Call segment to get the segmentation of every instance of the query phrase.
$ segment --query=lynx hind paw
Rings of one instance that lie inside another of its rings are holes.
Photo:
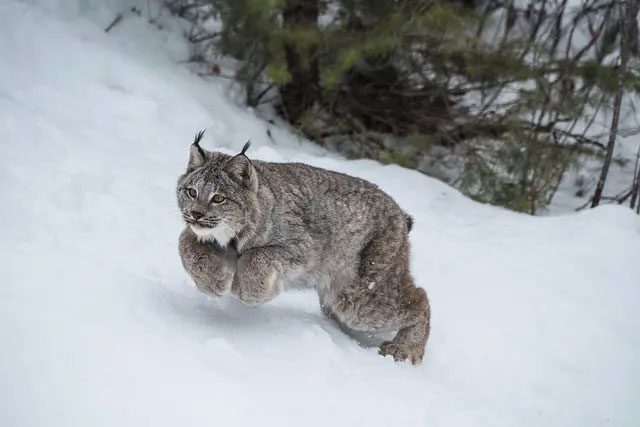
[[[424,354],[424,350],[407,345],[403,343],[396,343],[392,341],[387,341],[382,343],[379,349],[379,354],[386,357],[388,355],[392,356],[395,361],[400,362],[408,361],[415,365],[421,364]]]

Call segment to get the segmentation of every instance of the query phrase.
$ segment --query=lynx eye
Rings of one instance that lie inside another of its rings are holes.
[[[225,197],[220,194],[216,194],[212,197],[212,201],[217,204],[224,202],[225,198]]]
[[[190,198],[195,199],[196,195],[197,197],[197,193],[196,189],[192,188],[187,188],[186,191],[187,194]]]

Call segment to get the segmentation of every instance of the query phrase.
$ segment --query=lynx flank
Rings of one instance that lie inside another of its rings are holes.
[[[229,292],[244,303],[254,305],[269,301],[288,288],[309,287],[317,290],[323,312],[353,330],[368,331],[399,331],[394,339],[380,345],[380,354],[393,356],[395,360],[408,360],[415,364],[422,361],[430,327],[430,311],[428,299],[423,289],[416,287],[410,274],[408,234],[412,221],[389,196],[373,184],[361,179],[299,163],[272,163],[250,160],[245,154],[248,143],[236,157],[200,148],[201,131],[191,146],[187,169],[177,182],[177,201],[186,226],[180,236],[179,249],[183,265],[200,290],[210,295],[219,296]]]

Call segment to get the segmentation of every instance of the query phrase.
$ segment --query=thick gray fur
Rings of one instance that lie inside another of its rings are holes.
[[[179,249],[183,264],[201,291],[214,296],[230,293],[248,305],[257,305],[270,300],[287,288],[310,287],[317,290],[323,312],[352,329],[364,331],[399,331],[394,339],[380,345],[380,354],[393,356],[395,360],[408,360],[415,364],[422,361],[430,327],[430,307],[425,291],[415,286],[409,270],[409,253],[408,232],[412,222],[389,195],[365,180],[299,163],[271,163],[248,159],[244,154],[233,156],[202,150],[197,141],[192,145],[187,171],[178,179],[177,191],[178,206],[187,225],[180,237]],[[224,196],[224,202],[216,203],[213,195]]]

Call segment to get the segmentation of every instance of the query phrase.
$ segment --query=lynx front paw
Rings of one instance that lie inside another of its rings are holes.
[[[278,272],[273,268],[269,270],[267,274],[252,271],[252,268],[246,268],[239,271],[233,281],[231,288],[231,293],[242,302],[248,305],[259,305],[272,299],[281,292],[278,284]]]
[[[196,284],[196,287],[202,292],[212,296],[219,296],[229,291],[235,271],[233,254],[222,250],[211,244],[199,242],[194,234],[185,228],[180,237],[179,251],[183,265]]]
[[[215,272],[216,276],[215,278],[210,277],[205,280],[194,279],[197,288],[202,292],[208,295],[217,297],[221,296],[225,294],[230,290],[233,278],[232,274],[226,274],[219,271]]]

